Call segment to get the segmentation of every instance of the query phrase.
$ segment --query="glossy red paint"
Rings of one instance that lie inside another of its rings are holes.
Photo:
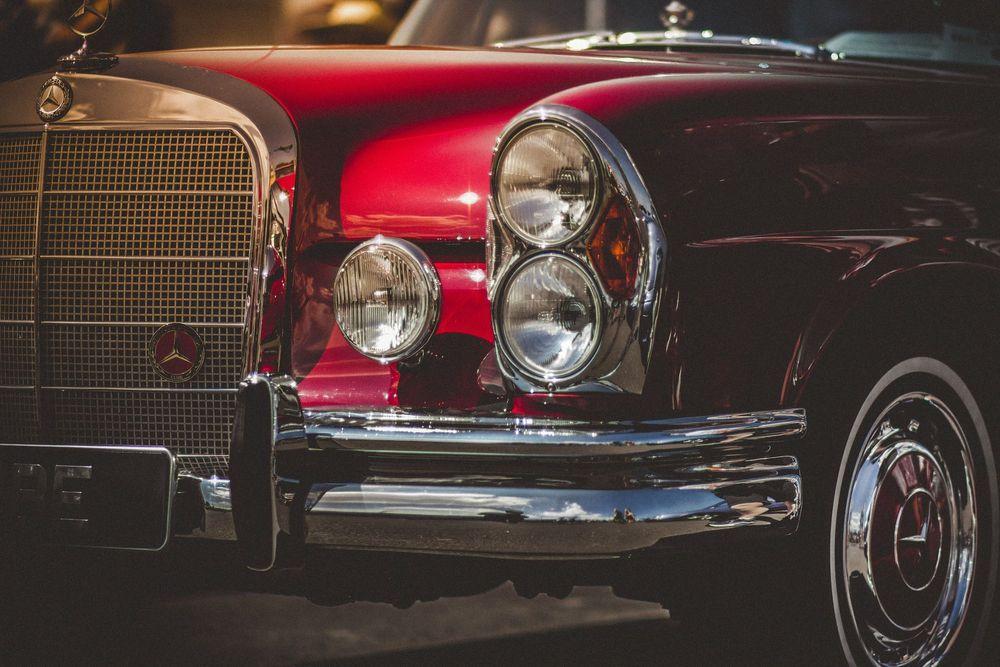
[[[423,243],[472,241],[476,259],[482,258],[491,153],[498,134],[513,116],[542,97],[571,86],[601,79],[667,71],[703,71],[705,63],[667,64],[651,59],[489,51],[341,49],[239,49],[168,53],[157,57],[171,62],[225,72],[263,88],[285,108],[298,129],[301,154],[297,170],[297,214],[292,234],[293,262],[292,369],[302,379],[300,391],[306,405],[365,405],[374,407],[399,404],[397,364],[387,367],[359,355],[344,342],[334,324],[327,292],[343,244],[360,242],[380,233]],[[444,282],[442,323],[436,334],[463,333],[490,344],[492,337],[484,285],[452,278],[462,272],[432,254]],[[338,243],[336,250],[322,250],[330,242]]]
[[[432,240],[458,241],[483,240],[489,184],[490,155],[499,130],[511,117],[511,109],[506,109],[433,121],[416,128],[408,128],[367,143],[347,159],[342,180],[341,219],[352,238],[369,238],[380,233],[422,240],[433,230],[438,230]],[[454,187],[450,193],[443,190],[450,185]]]
[[[654,352],[654,366],[644,394],[638,397],[515,397],[512,409],[523,414],[704,414],[800,404],[844,329],[877,315],[879,301],[901,284],[919,285],[929,304],[947,303],[949,289],[970,280],[980,288],[960,305],[986,313],[997,290],[996,211],[1000,209],[1000,137],[994,121],[1000,101],[996,86],[978,79],[898,68],[818,63],[788,58],[638,53],[577,54],[481,50],[250,49],[165,54],[158,59],[230,73],[264,89],[283,105],[298,128],[300,143],[291,284],[294,370],[302,379],[302,397],[309,407],[338,406],[468,407],[485,397],[462,401],[446,392],[434,397],[433,373],[468,388],[472,352],[493,341],[484,287],[461,276],[481,265],[489,159],[495,137],[515,113],[538,102],[575,106],[604,124],[623,142],[652,193],[669,240],[669,272]],[[443,275],[445,313],[425,365],[385,367],[359,356],[344,343],[333,323],[328,291],[340,256],[376,232],[411,239],[425,247]],[[464,244],[457,257],[447,244]]]
[[[323,322],[312,322],[310,330],[315,332],[328,331],[328,339],[310,342],[301,341],[296,358],[301,366],[313,365],[300,384],[300,394],[304,407],[317,409],[325,407],[400,405],[398,386],[401,372],[408,376],[433,374],[433,370],[421,370],[421,364],[412,363],[409,368],[401,371],[398,364],[382,364],[365,357],[350,347],[335,324],[333,310],[319,301],[323,295],[305,309]],[[444,260],[436,263],[442,286],[443,297],[440,319],[434,338],[454,341],[452,346],[437,352],[445,361],[452,353],[462,356],[462,351],[454,343],[460,337],[481,341],[488,352],[493,339],[488,303],[483,297],[486,265],[480,262]],[[452,384],[461,382],[460,378],[448,378],[434,374],[428,390],[432,395],[419,397],[419,401],[411,400],[408,405],[431,399],[434,391],[448,392]],[[333,282],[327,278],[334,273],[332,266],[325,269],[307,269],[321,276],[318,282]],[[319,357],[314,362],[308,355],[319,351]],[[327,299],[333,297],[324,291]]]
[[[299,250],[319,241],[366,240],[375,231],[404,238],[440,241],[483,237],[490,151],[505,123],[523,108],[556,91],[598,80],[674,71],[700,72],[712,66],[702,63],[669,63],[647,58],[598,57],[486,50],[406,49],[329,49],[275,48],[172,52],[157,57],[171,62],[217,70],[241,78],[262,88],[284,106],[298,129],[301,149],[298,186],[301,205],[296,240]],[[468,192],[480,197],[471,207],[459,199]]]

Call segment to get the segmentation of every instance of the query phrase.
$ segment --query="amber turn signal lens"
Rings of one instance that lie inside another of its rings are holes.
[[[614,298],[627,298],[634,293],[640,263],[640,241],[634,218],[622,201],[615,201],[610,206],[595,230],[587,246],[589,256],[609,294]]]

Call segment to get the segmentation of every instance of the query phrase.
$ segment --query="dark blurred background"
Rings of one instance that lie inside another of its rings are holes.
[[[113,10],[106,26],[91,40],[93,49],[118,53],[215,46],[294,44],[381,44],[392,38],[392,44],[476,46],[529,37],[576,31],[663,30],[661,14],[668,0],[113,0]],[[684,0],[694,10],[691,31],[712,30],[717,34],[761,35],[817,44],[848,30],[940,34],[942,22],[1000,31],[1000,0]],[[0,0],[0,81],[43,69],[79,47],[80,39],[70,31],[66,20],[84,0]],[[392,33],[409,10],[410,14],[399,31]]]
[[[384,43],[413,0],[115,0],[112,14],[105,28],[90,41],[93,49],[118,53],[213,46],[288,44],[371,44]],[[70,31],[66,19],[79,7],[81,0],[0,0],[0,80],[9,79],[51,66],[57,58],[79,48],[80,38]]]

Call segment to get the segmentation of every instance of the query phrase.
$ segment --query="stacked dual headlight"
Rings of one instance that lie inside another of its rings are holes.
[[[557,248],[582,234],[591,223],[599,198],[600,178],[595,155],[577,134],[562,125],[544,123],[529,126],[511,138],[498,159],[494,181],[497,212],[513,233],[529,246],[550,251],[536,254],[512,271],[498,294],[498,336],[508,348],[511,359],[531,377],[544,381],[571,376],[587,364],[598,346],[601,332],[601,314],[600,291],[591,274],[579,260]]]
[[[493,322],[499,360],[508,377],[525,390],[589,386],[613,386],[633,392],[643,378],[613,378],[643,327],[650,328],[651,322],[643,316],[643,277],[649,277],[649,234],[638,225],[635,189],[645,190],[622,146],[598,122],[573,110],[535,108],[512,122],[498,143],[493,163],[487,253],[490,296],[493,302]]]

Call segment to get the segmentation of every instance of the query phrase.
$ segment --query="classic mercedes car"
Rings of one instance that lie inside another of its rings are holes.
[[[811,618],[810,633],[849,661],[898,666],[993,655],[1000,536],[998,477],[1000,277],[1000,20],[966,2],[882,2],[786,0],[755,16],[754,35],[725,35],[700,22],[712,3],[628,2],[667,24],[526,39],[498,48],[235,48],[117,56],[81,49],[48,71],[0,85],[0,471],[0,517],[5,541],[156,551],[185,538],[235,540],[248,568],[267,571],[320,548],[507,558],[520,563],[635,559],[654,564],[637,585],[651,594],[682,553],[743,558],[763,554],[789,585],[781,618]],[[72,20],[82,36],[94,33],[107,15],[88,2]],[[412,42],[431,41],[412,22],[402,29]],[[451,5],[418,1],[414,17]]]

